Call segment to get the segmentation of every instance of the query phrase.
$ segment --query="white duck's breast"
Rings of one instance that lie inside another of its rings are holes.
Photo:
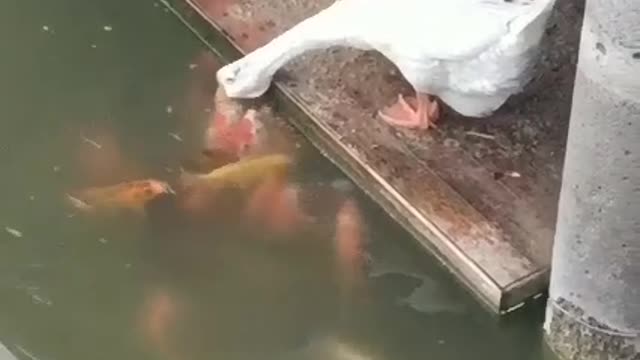
[[[463,115],[474,117],[483,117],[489,115],[499,107],[512,95],[521,91],[525,84],[532,78],[535,62],[539,53],[537,43],[529,40],[537,37],[532,34],[531,38],[517,36],[512,38],[508,37],[471,60],[465,61],[448,62],[446,74],[448,75],[446,82],[439,83],[440,87],[433,93],[439,96],[450,106]]]
[[[394,58],[401,58],[407,61],[421,62],[425,59],[459,60],[471,57],[482,52],[496,43],[508,32],[508,22],[523,11],[522,7],[507,6],[501,1],[501,6],[494,5],[494,1],[464,0],[343,0],[358,5],[361,11],[358,15],[358,25],[362,39],[384,54],[393,54]]]
[[[459,107],[463,113],[470,115],[483,114],[502,104],[510,95],[519,90],[529,79],[544,22],[533,19],[537,26],[511,27],[514,21],[531,17],[534,2],[489,0],[342,0],[361,9],[358,25],[362,39],[390,59],[417,91],[440,95],[451,100],[453,108]],[[550,0],[534,0],[542,3]]]
[[[503,52],[499,47],[493,47],[475,58],[468,61],[447,62],[447,87],[455,91],[472,93],[495,94],[501,92],[512,93],[521,89],[524,84],[530,80],[537,53],[536,48],[525,49],[521,52],[514,53]]]
[[[488,94],[497,93],[512,93],[520,90],[532,77],[534,66],[540,52],[539,45],[543,34],[548,13],[544,13],[525,27],[522,32],[516,33],[510,32],[501,37],[499,41],[478,55],[466,61],[456,61],[448,63],[449,80],[452,88],[465,92],[479,92]]]

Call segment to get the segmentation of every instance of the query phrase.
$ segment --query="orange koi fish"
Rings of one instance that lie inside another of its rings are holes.
[[[170,332],[175,325],[177,318],[177,305],[175,301],[165,289],[158,289],[155,293],[151,294],[150,298],[146,300],[139,318],[139,325],[143,335],[151,346],[157,351],[170,358],[176,358],[169,355],[174,355],[173,349],[170,345]]]
[[[334,242],[337,258],[339,272],[344,278],[346,285],[351,288],[362,284],[365,278],[364,272],[367,260],[366,250],[364,247],[364,232],[361,214],[354,200],[348,199],[343,203],[336,216],[336,224]]]
[[[313,218],[304,213],[300,206],[299,196],[300,192],[299,188],[285,183],[285,179],[272,177],[260,184],[250,198],[247,205],[247,214],[250,219],[260,222],[269,230],[280,234],[294,231],[300,228],[300,226],[314,222]]]
[[[115,210],[124,209],[140,212],[144,211],[144,205],[149,201],[162,194],[174,193],[170,186],[166,183],[158,180],[148,179],[121,183],[110,186],[89,188],[67,195],[67,199],[70,204],[77,209],[83,211]]]
[[[256,119],[257,112],[251,108],[245,112],[240,104],[227,97],[223,90],[220,86],[216,93],[215,101],[216,109],[212,116],[210,123],[205,135],[205,146],[209,149],[220,149],[239,156],[246,154],[260,142],[257,131],[262,127],[261,123]]]
[[[207,188],[214,189],[218,189],[224,187],[233,187],[245,189],[258,185],[264,178],[272,176],[279,177],[286,176],[294,161],[288,156],[281,154],[270,154],[261,156],[247,158],[215,169],[209,173],[205,174],[197,174],[186,172],[183,173],[181,178],[183,186],[188,187],[195,185],[203,185]]]

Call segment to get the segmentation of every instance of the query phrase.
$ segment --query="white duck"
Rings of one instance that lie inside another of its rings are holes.
[[[262,47],[240,59],[219,69],[216,79],[231,98],[255,98],[266,92],[276,71],[293,58],[307,51],[335,46],[349,46],[364,50],[377,50],[393,62],[416,91],[416,98],[407,102],[400,94],[396,103],[380,112],[381,118],[393,125],[416,128],[427,128],[433,126],[439,114],[438,103],[430,97],[437,96],[460,114],[471,117],[484,117],[494,112],[512,95],[520,91],[531,78],[541,39],[555,0],[337,0],[333,5],[303,21]]]

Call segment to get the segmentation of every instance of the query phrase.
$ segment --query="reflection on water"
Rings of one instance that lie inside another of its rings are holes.
[[[539,359],[538,316],[524,315],[504,325],[495,323],[431,258],[426,260],[412,247],[410,237],[353,187],[339,172],[265,109],[257,111],[268,139],[260,151],[283,153],[295,159],[286,179],[262,180],[246,188],[224,187],[190,194],[181,188],[181,169],[190,158],[192,171],[202,165],[201,152],[219,133],[208,131],[220,112],[214,106],[214,71],[220,64],[169,14],[152,1],[11,1],[0,4],[0,39],[8,45],[0,72],[0,156],[2,160],[0,225],[0,358],[30,359],[412,359]],[[177,192],[161,191],[149,197],[138,197],[137,187],[115,191],[119,204],[143,204],[142,211],[133,206],[106,214],[84,211],[78,202],[103,204],[115,192],[104,187],[144,178],[169,183]],[[242,130],[226,132],[228,148],[239,149],[235,140]],[[232,156],[212,167],[236,161]],[[245,144],[259,143],[243,135]]]

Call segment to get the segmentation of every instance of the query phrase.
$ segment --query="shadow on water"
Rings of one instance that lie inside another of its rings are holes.
[[[313,227],[273,236],[249,223],[240,208],[247,196],[236,193],[217,199],[220,211],[213,216],[195,220],[179,210],[174,196],[161,196],[150,203],[145,216],[128,216],[103,219],[80,214],[64,204],[64,195],[72,189],[144,178],[174,181],[182,158],[198,151],[211,109],[217,60],[160,4],[148,1],[10,0],[0,4],[0,38],[5,47],[0,75],[0,158],[2,162],[0,220],[0,358],[11,352],[19,359],[419,359],[541,359],[540,305],[533,306],[502,322],[496,322],[433,260],[415,249],[408,235],[345,180],[343,175],[288,128],[268,123],[267,132],[279,132],[297,148],[295,177],[319,220]],[[333,238],[335,218],[342,200],[353,196],[363,213],[368,263],[363,284],[345,286],[345,269],[338,271]]]

